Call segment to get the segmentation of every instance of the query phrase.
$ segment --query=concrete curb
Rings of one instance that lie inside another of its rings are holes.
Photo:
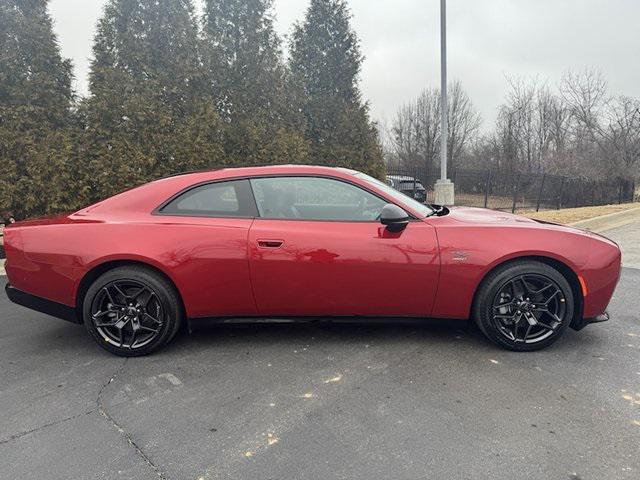
[[[604,232],[616,228],[621,227],[640,220],[640,207],[626,210],[584,220],[567,225],[574,227],[586,229],[598,233]]]

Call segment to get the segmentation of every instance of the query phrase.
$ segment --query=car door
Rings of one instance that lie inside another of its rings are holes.
[[[247,247],[249,229],[257,213],[248,180],[231,179],[196,185],[178,194],[155,212],[155,244],[158,251],[157,255],[171,270],[174,280],[179,287],[189,317],[252,316],[257,314],[250,280]]]
[[[436,235],[433,227],[420,220],[412,220],[404,231],[393,234],[376,220],[387,201],[358,186],[339,179],[307,176],[253,178],[251,182],[259,214],[249,230],[249,259],[252,284],[259,314],[267,316],[428,316],[433,305],[439,273],[439,261]]]

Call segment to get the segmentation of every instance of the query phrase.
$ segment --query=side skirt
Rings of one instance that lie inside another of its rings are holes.
[[[280,316],[276,317],[203,317],[189,318],[188,323],[189,331],[201,327],[216,325],[241,325],[264,324],[309,324],[313,323],[320,324],[366,325],[412,325],[449,326],[458,326],[463,322],[468,322],[468,319],[451,319],[420,317],[396,317],[378,316],[371,317],[355,316],[325,317],[311,316],[305,317]]]

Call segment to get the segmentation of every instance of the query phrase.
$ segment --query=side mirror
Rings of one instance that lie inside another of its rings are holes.
[[[407,227],[410,218],[407,212],[406,212],[401,208],[393,204],[386,204],[383,208],[380,215],[380,222],[387,227],[390,232],[401,232]]]

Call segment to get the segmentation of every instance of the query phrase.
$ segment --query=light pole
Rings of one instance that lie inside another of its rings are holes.
[[[454,184],[448,179],[447,172],[448,129],[448,109],[447,86],[447,43],[446,20],[446,0],[440,0],[441,42],[441,149],[441,178],[436,182],[435,189],[435,203],[443,205],[454,205]]]

